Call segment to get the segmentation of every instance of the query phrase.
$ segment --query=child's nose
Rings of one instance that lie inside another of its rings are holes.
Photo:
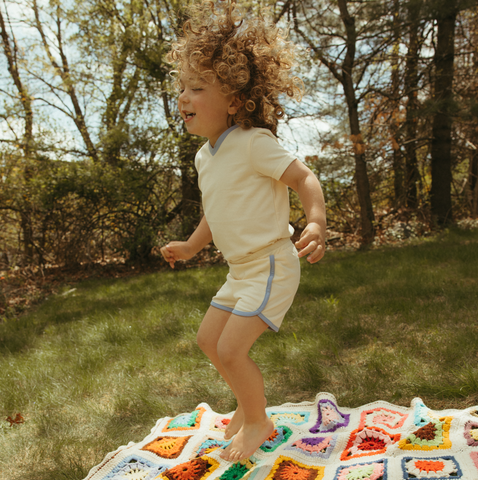
[[[188,97],[186,93],[186,90],[183,90],[179,96],[178,99],[181,103],[187,103],[188,101]]]

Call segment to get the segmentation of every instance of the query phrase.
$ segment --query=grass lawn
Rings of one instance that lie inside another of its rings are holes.
[[[0,480],[80,480],[110,451],[130,441],[139,442],[161,417],[192,411],[199,402],[207,402],[217,412],[225,413],[235,408],[233,397],[195,343],[196,331],[213,295],[224,281],[226,267],[161,272],[123,279],[96,279],[68,286],[22,318],[0,323]],[[253,348],[252,355],[264,374],[269,405],[312,400],[319,391],[333,392],[341,406],[355,407],[379,399],[406,406],[417,395],[431,408],[464,408],[478,403],[478,231],[454,230],[436,237],[397,248],[390,247],[361,252],[331,252],[316,266],[304,264],[300,289],[279,333],[265,333]],[[3,419],[20,412],[26,422],[12,427]]]

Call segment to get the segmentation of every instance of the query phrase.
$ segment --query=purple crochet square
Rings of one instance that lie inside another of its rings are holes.
[[[341,413],[336,405],[330,400],[324,399],[319,401],[318,406],[318,418],[317,422],[313,427],[308,430],[312,433],[328,433],[333,432],[342,427],[345,427],[349,424],[350,414]]]

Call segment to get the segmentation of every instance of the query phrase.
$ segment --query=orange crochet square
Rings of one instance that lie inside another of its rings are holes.
[[[149,451],[163,458],[170,459],[174,459],[178,457],[181,453],[191,437],[191,436],[180,437],[176,437],[162,436],[149,443],[140,449],[142,450]]]
[[[181,464],[171,468],[161,473],[156,479],[159,480],[205,480],[215,470],[219,467],[219,463],[215,459],[203,456]]]
[[[391,434],[383,429],[376,427],[366,427],[362,429],[357,429],[351,432],[347,446],[339,458],[344,461],[365,456],[384,454],[389,446],[401,439],[401,434]]]

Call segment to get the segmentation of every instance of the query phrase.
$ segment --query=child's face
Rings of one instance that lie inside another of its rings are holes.
[[[231,126],[229,116],[235,114],[238,108],[237,103],[237,98],[233,95],[225,95],[220,91],[221,87],[220,83],[216,78],[212,84],[198,75],[185,70],[181,74],[180,85],[181,83],[181,93],[178,100],[178,104],[180,112],[189,133],[201,136],[208,138],[212,146],[214,146],[219,136]]]

